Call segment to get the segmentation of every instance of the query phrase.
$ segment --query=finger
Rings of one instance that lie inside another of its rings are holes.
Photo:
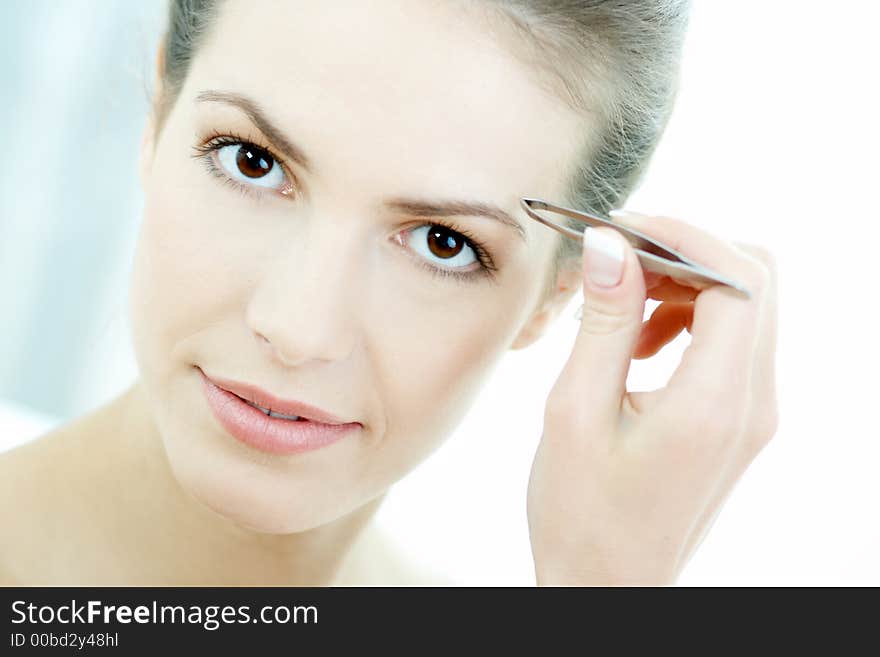
[[[663,282],[668,277],[664,274],[663,274],[646,270],[643,270],[645,285],[647,290],[651,290],[659,284]]]
[[[693,552],[710,527],[721,506],[750,463],[776,431],[777,420],[777,398],[775,370],[777,323],[777,277],[775,260],[771,253],[759,246],[735,242],[737,247],[764,263],[771,272],[771,282],[767,289],[766,300],[763,306],[761,324],[756,347],[755,362],[752,373],[750,411],[754,416],[748,424],[750,430],[738,462],[729,467],[714,496],[708,504],[696,526],[702,528],[698,535],[693,536],[687,548],[686,554]]]
[[[693,306],[690,302],[680,303],[666,302],[656,308],[649,319],[644,323],[641,335],[636,347],[634,357],[638,359],[643,359],[654,355],[667,344],[676,338],[683,330],[689,326],[693,311]]]
[[[663,280],[658,282],[647,291],[649,298],[663,301],[678,302],[693,301],[696,297],[699,291],[691,287],[680,284],[669,278]]]
[[[767,287],[762,312],[761,324],[757,340],[755,360],[751,383],[753,412],[758,416],[755,420],[759,442],[766,442],[775,432],[777,421],[776,363],[778,311],[777,300],[777,269],[775,259],[771,253],[761,246],[736,242],[736,246],[764,264],[770,272],[770,282]]]
[[[645,282],[642,269],[632,248],[615,229],[601,227],[587,229],[584,235],[583,261],[584,265],[583,305],[579,330],[570,355],[548,399],[548,404],[559,404],[566,409],[574,409],[581,424],[604,429],[613,426],[617,420],[635,345],[640,333],[646,297]]]
[[[767,280],[767,269],[732,244],[714,236],[695,226],[675,218],[614,213],[615,219],[661,241],[695,261],[744,284],[752,293],[751,299],[747,299],[727,286],[717,285],[700,291],[694,301],[694,316],[692,322],[692,340],[679,366],[670,379],[668,388],[686,387],[699,390],[730,390],[738,385],[744,392],[747,388],[755,349],[762,296]]]
[[[644,324],[636,349],[636,358],[643,358],[652,355],[677,337],[681,330],[688,326],[692,312],[692,303],[678,303],[666,302],[655,308],[651,316]]]

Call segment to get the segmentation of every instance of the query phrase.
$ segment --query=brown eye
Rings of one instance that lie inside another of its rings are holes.
[[[276,189],[283,194],[287,194],[291,188],[291,184],[281,165],[277,162],[267,150],[247,142],[237,142],[223,145],[215,148],[216,158],[226,176],[248,186]]]
[[[274,165],[274,160],[265,150],[250,144],[241,144],[236,155],[236,164],[240,172],[250,178],[260,178],[269,173]]]
[[[452,258],[458,254],[465,245],[464,241],[460,235],[442,226],[430,226],[428,232],[427,240],[428,246],[432,254],[444,259]]]
[[[407,246],[435,268],[439,265],[445,270],[472,271],[475,265],[479,266],[480,262],[475,249],[470,240],[459,233],[442,225],[423,224],[415,228],[407,231]]]

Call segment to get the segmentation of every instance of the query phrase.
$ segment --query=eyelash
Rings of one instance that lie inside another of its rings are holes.
[[[298,181],[284,162],[269,145],[264,145],[252,139],[244,137],[233,132],[225,133],[214,131],[200,144],[194,146],[193,157],[201,160],[209,173],[224,183],[252,198],[261,199],[265,193],[253,186],[245,185],[231,178],[214,163],[212,154],[227,145],[241,145],[254,146],[267,152],[283,171],[294,191],[299,189]],[[284,196],[288,199],[293,196]]]
[[[407,230],[413,230],[422,226],[438,226],[446,229],[462,237],[464,242],[473,250],[480,265],[480,269],[468,271],[459,271],[437,267],[414,255],[413,256],[421,267],[435,276],[442,279],[452,278],[464,282],[474,282],[481,279],[496,282],[495,276],[498,269],[487,250],[480,241],[466,230],[449,221],[448,223],[440,222],[424,222]]]
[[[255,187],[242,184],[223,172],[213,161],[213,153],[224,146],[240,144],[256,147],[267,152],[283,170],[295,192],[299,188],[298,183],[287,167],[271,148],[237,134],[214,131],[206,140],[194,147],[193,157],[201,160],[210,174],[222,182],[252,198],[260,199],[266,194]],[[474,252],[480,265],[479,270],[463,271],[456,271],[435,266],[416,256],[413,256],[424,270],[438,278],[445,279],[451,278],[463,282],[474,282],[483,279],[495,282],[495,275],[498,269],[488,251],[480,241],[466,230],[451,222],[424,222],[409,229],[413,230],[422,226],[438,226],[449,230],[463,238],[463,240]],[[293,198],[287,195],[286,199]]]

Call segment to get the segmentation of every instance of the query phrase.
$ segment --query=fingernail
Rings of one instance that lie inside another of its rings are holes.
[[[623,238],[610,228],[587,228],[584,233],[584,257],[586,261],[587,274],[591,282],[601,287],[615,287],[620,281],[622,276],[624,261],[624,253]]]

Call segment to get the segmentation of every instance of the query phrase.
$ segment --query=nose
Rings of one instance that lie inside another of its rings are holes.
[[[353,269],[358,266],[355,240],[347,240],[338,228],[331,227],[308,229],[293,245],[276,249],[260,272],[260,278],[246,310],[246,323],[270,358],[287,367],[300,366],[313,360],[331,362],[347,359],[353,349],[356,328],[353,321],[353,306],[357,295],[353,287],[358,278]]]

